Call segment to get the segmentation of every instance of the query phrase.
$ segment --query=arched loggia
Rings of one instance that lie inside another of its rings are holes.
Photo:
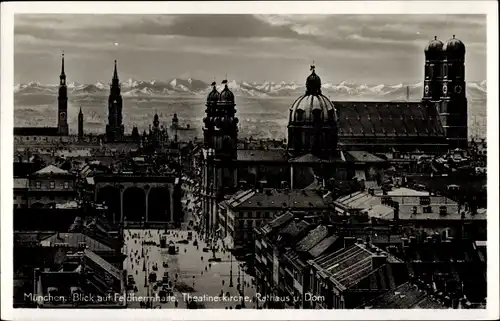
[[[116,222],[120,220],[121,211],[120,202],[121,202],[120,197],[120,193],[119,188],[108,185],[98,190],[97,199],[97,203],[101,203],[106,205],[108,209],[106,212],[106,219],[112,223],[114,218]]]
[[[170,221],[170,195],[169,191],[167,187],[155,187],[150,189],[148,197],[148,221],[156,221],[161,222]]]
[[[128,220],[126,221],[139,222],[146,218],[146,193],[143,189],[136,187],[129,187],[124,190],[123,195],[123,210],[124,216]]]

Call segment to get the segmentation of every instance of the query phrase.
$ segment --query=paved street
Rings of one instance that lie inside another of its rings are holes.
[[[206,295],[200,303],[200,308],[217,308],[234,307],[239,303],[233,299],[238,295],[237,287],[238,281],[238,264],[234,259],[232,264],[234,288],[229,287],[229,280],[231,263],[229,253],[216,252],[216,256],[222,259],[220,263],[213,262],[209,264],[208,259],[214,254],[201,251],[207,245],[202,241],[198,239],[198,248],[192,244],[179,244],[175,242],[187,238],[188,231],[171,230],[167,238],[167,242],[173,241],[179,248],[179,253],[175,255],[169,255],[166,250],[154,245],[141,245],[141,239],[155,242],[159,244],[161,235],[165,235],[165,231],[133,229],[125,231],[126,250],[127,258],[125,262],[125,267],[129,275],[133,275],[137,288],[136,297],[153,297],[160,289],[153,290],[153,283],[150,287],[150,292],[148,296],[148,288],[145,284],[145,274],[153,271],[153,266],[157,265],[159,271],[155,271],[158,281],[163,277],[164,272],[168,272],[174,286],[184,284],[195,289],[189,295],[194,296],[201,296]],[[252,278],[241,271],[241,280],[248,282],[243,294],[250,300],[255,296],[255,289],[251,286]],[[174,289],[174,295],[179,303],[178,308],[186,308],[187,303],[183,294]],[[158,301],[153,303],[153,307],[160,308],[175,308],[174,302],[162,303]],[[223,302],[219,296],[222,290],[225,295],[228,291],[233,302]],[[129,306],[133,308],[140,307],[140,302],[130,302]],[[254,303],[248,300],[245,304],[246,308],[254,308]],[[143,262],[147,263],[147,272],[143,271]],[[168,267],[163,268],[163,262],[168,262]],[[197,238],[196,232],[193,231],[193,240]],[[210,302],[216,298],[220,302]],[[141,257],[143,249],[145,258]],[[179,279],[175,282],[176,273]]]
[[[255,288],[252,284],[252,277],[245,274],[242,270],[238,271],[238,262],[227,252],[222,249],[222,244],[218,244],[218,249],[215,254],[222,262],[208,262],[213,256],[212,250],[204,253],[202,249],[209,246],[193,231],[193,240],[186,244],[176,243],[187,239],[188,233],[186,226],[190,220],[196,221],[193,214],[195,201],[190,188],[186,188],[184,197],[182,201],[185,213],[185,223],[182,230],[170,230],[168,235],[165,230],[149,229],[145,230],[137,229],[129,229],[124,231],[125,245],[124,252],[127,256],[124,266],[128,274],[133,276],[138,292],[130,291],[137,298],[155,297],[161,287],[154,288],[155,283],[149,285],[145,280],[145,276],[152,272],[156,273],[158,282],[162,279],[164,272],[168,272],[169,278],[173,285],[175,299],[171,298],[165,303],[155,300],[153,302],[153,308],[175,308],[175,300],[178,300],[178,308],[187,308],[188,300],[187,294],[198,299],[197,304],[199,308],[234,308],[241,303],[240,298],[246,298],[245,308],[256,308],[255,304],[252,299],[255,295]],[[161,249],[159,245],[161,236],[167,236],[167,244],[171,241],[180,249],[177,255],[169,255],[167,249]],[[244,288],[244,296],[240,297],[238,290],[239,280],[247,282]],[[137,300],[129,302],[129,308],[139,308],[141,303]],[[142,245],[143,239],[147,242],[154,242],[158,245]],[[231,266],[232,264],[233,287],[229,287],[230,283]],[[192,245],[194,240],[198,242],[197,246]],[[165,261],[169,266],[162,267]],[[155,264],[158,270],[152,271]],[[146,271],[142,270],[146,263]],[[221,291],[225,296],[221,298]]]

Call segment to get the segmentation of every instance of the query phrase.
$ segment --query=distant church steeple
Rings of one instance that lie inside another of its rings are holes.
[[[66,77],[64,69],[64,51],[62,54],[61,66],[60,83],[58,94],[58,131],[59,135],[65,136],[69,134],[67,119],[67,104],[68,98],[67,94]]]
[[[78,116],[78,138],[81,139],[82,139],[84,135],[83,130],[83,113],[80,105],[80,110]]]
[[[106,135],[108,141],[119,141],[123,138],[124,132],[124,127],[122,123],[122,100],[120,84],[118,76],[117,66],[117,62],[115,59],[114,64],[114,69],[113,76],[110,88],[110,93],[108,101],[108,123],[106,127]]]

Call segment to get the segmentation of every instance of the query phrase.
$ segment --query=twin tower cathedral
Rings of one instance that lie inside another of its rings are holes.
[[[468,110],[466,94],[465,69],[465,57],[466,49],[464,44],[454,36],[445,43],[435,37],[425,48],[425,75],[423,100],[429,107],[434,105],[437,111],[447,141],[451,148],[466,148],[468,136]]]

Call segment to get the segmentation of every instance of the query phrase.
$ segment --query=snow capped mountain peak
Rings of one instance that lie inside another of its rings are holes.
[[[323,83],[322,87],[324,95],[334,100],[355,99],[371,99],[398,100],[407,98],[407,86],[410,90],[410,99],[421,99],[423,83],[405,84],[364,84],[358,85],[354,82],[346,80],[338,84],[330,83]],[[143,81],[130,78],[122,83],[122,92],[123,96],[142,97],[158,97],[172,95],[206,95],[211,89],[210,84],[191,78],[186,79],[174,78],[168,81],[156,80]],[[266,81],[262,83],[231,80],[227,86],[238,96],[261,97],[297,97],[305,93],[305,84],[285,81]],[[99,81],[94,84],[80,84],[76,82],[69,83],[70,96],[89,95],[99,95],[106,96],[109,92],[107,83]],[[57,95],[58,84],[53,85],[41,84],[35,80],[27,83],[14,85],[14,91],[16,95],[39,93],[49,95]],[[484,99],[486,95],[486,81],[467,82],[467,96],[473,98]],[[219,91],[223,90],[224,85],[218,83],[217,87]]]

